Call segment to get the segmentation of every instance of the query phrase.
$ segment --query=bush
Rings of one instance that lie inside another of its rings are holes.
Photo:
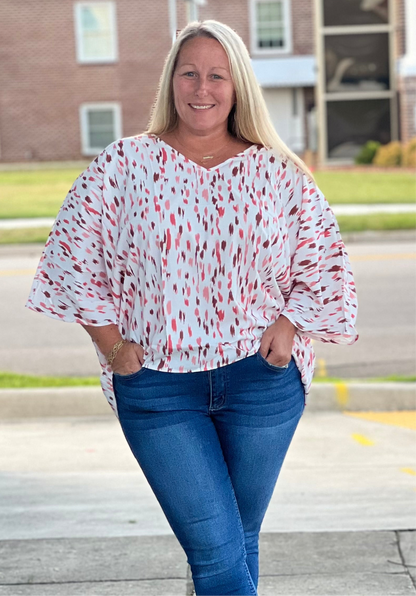
[[[360,151],[355,158],[355,164],[370,164],[372,163],[376,153],[381,144],[377,141],[371,141],[371,140],[361,147]]]
[[[381,145],[377,151],[377,152],[372,163],[377,166],[383,167],[396,166],[400,166],[402,159],[402,147],[400,141],[393,141],[385,145]]]
[[[416,136],[408,141],[408,143],[403,146],[402,159],[402,165],[406,167],[416,167]]]

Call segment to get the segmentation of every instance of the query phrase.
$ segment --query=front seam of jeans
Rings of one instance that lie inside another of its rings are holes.
[[[210,388],[209,401],[208,411],[210,412],[212,408],[213,404],[212,387],[212,372],[208,370],[209,388]]]
[[[256,596],[257,592],[255,587],[246,561],[244,561],[244,567],[246,571],[248,581],[254,591],[252,593],[253,596]]]
[[[242,523],[237,501],[235,495],[234,489],[232,485],[231,478],[230,480],[232,497],[235,507],[237,515],[237,520],[240,530],[242,537],[242,550],[244,557],[244,566],[249,584],[254,591],[251,593],[255,596],[257,592],[250,574],[247,564],[246,559],[247,555],[245,547],[244,533],[244,529]]]
[[[230,478],[230,482],[232,491],[232,496],[236,511],[237,515],[237,520],[240,530],[240,532],[242,536],[241,546],[242,546],[244,556],[248,555],[247,554],[245,549],[244,530],[241,520],[240,512],[238,506],[233,487]]]

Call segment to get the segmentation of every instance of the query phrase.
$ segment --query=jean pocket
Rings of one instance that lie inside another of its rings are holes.
[[[263,365],[272,370],[274,370],[283,373],[288,370],[289,367],[292,361],[293,357],[291,357],[291,361],[287,364],[283,366],[279,366],[272,364],[265,359],[261,354],[259,350],[256,354],[259,359]]]
[[[113,378],[117,379],[117,381],[124,381],[122,380],[128,381],[136,378],[142,374],[148,369],[143,366],[139,369],[139,370],[133,373],[126,375],[122,375],[118,373],[113,372]]]

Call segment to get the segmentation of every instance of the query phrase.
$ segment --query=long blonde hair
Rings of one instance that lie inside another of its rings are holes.
[[[228,120],[228,131],[235,137],[253,144],[260,144],[270,149],[280,157],[287,158],[313,179],[311,172],[303,161],[287,147],[275,130],[259,85],[255,76],[248,51],[241,37],[230,27],[220,22],[213,20],[206,20],[202,22],[191,22],[181,31],[174,43],[166,59],[160,80],[156,99],[152,109],[150,120],[145,134],[163,135],[170,132],[176,128],[178,121],[178,116],[174,106],[173,85],[172,81],[180,50],[185,42],[196,37],[204,36],[215,39],[222,45],[229,59],[231,73],[236,95],[236,103],[230,113]]]

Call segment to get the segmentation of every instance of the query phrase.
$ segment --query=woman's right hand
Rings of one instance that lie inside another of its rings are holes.
[[[113,361],[111,369],[115,373],[121,375],[127,375],[132,374],[140,370],[144,361],[144,350],[141,345],[133,342],[128,342],[121,347]]]

